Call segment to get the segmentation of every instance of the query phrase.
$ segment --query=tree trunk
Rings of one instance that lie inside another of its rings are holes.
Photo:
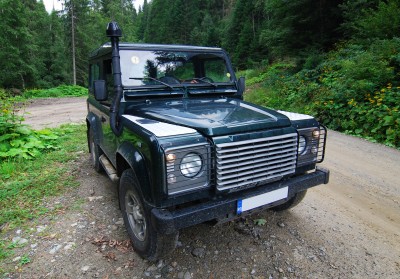
[[[76,65],[75,48],[75,32],[74,15],[74,6],[72,2],[71,5],[71,18],[72,44],[72,54],[73,72],[73,85],[76,85]]]

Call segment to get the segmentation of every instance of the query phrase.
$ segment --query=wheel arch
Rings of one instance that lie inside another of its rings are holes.
[[[90,129],[92,129],[94,140],[99,146],[100,144],[100,137],[101,133],[100,128],[98,122],[98,117],[93,113],[91,112],[90,111],[86,117],[87,133],[87,140],[89,151],[90,151],[89,133]]]
[[[119,147],[116,153],[116,161],[117,175],[120,177],[125,170],[130,168],[134,173],[136,177],[139,184],[140,189],[137,189],[142,193],[143,197],[147,202],[151,201],[150,190],[150,182],[148,172],[145,161],[144,157],[141,153],[132,143],[128,142],[123,142]]]

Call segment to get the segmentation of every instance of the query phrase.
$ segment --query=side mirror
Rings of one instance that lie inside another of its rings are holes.
[[[94,83],[94,95],[96,100],[99,101],[106,101],[108,98],[106,84],[105,80],[95,80]]]
[[[243,95],[243,94],[245,91],[245,77],[240,77],[238,81],[237,82],[237,90],[239,95]]]

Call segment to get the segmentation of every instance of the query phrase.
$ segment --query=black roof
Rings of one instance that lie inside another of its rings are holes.
[[[211,47],[194,46],[186,45],[176,45],[154,44],[140,44],[120,42],[119,45],[120,50],[126,49],[128,50],[132,49],[137,50],[159,50],[182,51],[191,51],[208,52],[223,51],[221,48]],[[111,43],[107,42],[95,50],[90,53],[90,58],[93,58],[101,56],[111,52]]]

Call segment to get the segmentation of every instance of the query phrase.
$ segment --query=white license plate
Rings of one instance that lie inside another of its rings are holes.
[[[288,187],[284,187],[279,189],[246,199],[240,200],[238,200],[237,207],[237,214],[241,214],[241,213],[258,207],[272,203],[279,200],[287,198],[288,194]]]

